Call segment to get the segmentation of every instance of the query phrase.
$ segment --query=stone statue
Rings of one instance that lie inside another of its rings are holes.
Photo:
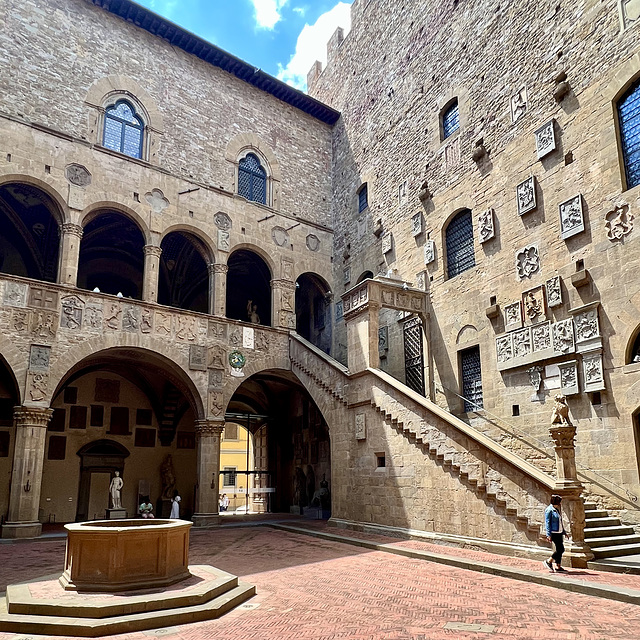
[[[254,304],[250,298],[247,304],[247,311],[249,322],[256,324],[260,324],[260,318],[257,312],[257,304]]]
[[[322,482],[321,480],[320,484],[320,488],[313,495],[311,502],[311,506],[319,506],[323,509],[328,509],[330,504],[330,493],[328,487],[328,483],[326,480],[326,474],[323,474]]]
[[[176,483],[175,471],[171,454],[167,455],[160,468],[161,473],[162,489],[161,499],[165,500],[174,500]]]
[[[119,471],[115,471],[115,474],[111,481],[110,486],[110,493],[112,505],[112,509],[122,509],[121,498],[121,492],[123,485],[123,481],[120,475]]]
[[[551,424],[559,424],[563,426],[572,426],[569,417],[569,410],[565,396],[561,394],[557,394],[555,397],[555,401],[553,409]]]

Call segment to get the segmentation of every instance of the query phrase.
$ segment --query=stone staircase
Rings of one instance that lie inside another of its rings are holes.
[[[509,519],[514,519],[520,529],[526,529],[532,538],[536,538],[542,530],[542,518],[532,518],[525,514],[518,503],[502,485],[500,474],[493,469],[481,469],[481,465],[469,455],[467,451],[456,448],[445,434],[436,427],[429,424],[420,416],[412,412],[407,413],[407,408],[401,403],[374,387],[372,391],[371,405],[381,414],[385,421],[420,448],[445,469],[454,473],[479,496],[487,502],[491,503]]]
[[[590,547],[594,555],[594,560],[640,554],[640,534],[636,533],[633,527],[621,524],[619,518],[610,516],[607,511],[598,507],[595,503],[585,502],[585,541]]]

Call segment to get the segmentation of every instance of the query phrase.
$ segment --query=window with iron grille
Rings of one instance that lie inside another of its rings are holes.
[[[366,182],[361,188],[358,193],[358,209],[359,213],[365,210],[368,206],[368,190]]]
[[[443,113],[442,118],[442,123],[443,139],[446,139],[459,129],[459,111],[458,100],[456,99],[449,105]]]
[[[464,412],[470,412],[483,408],[480,353],[478,346],[465,350],[460,353],[460,364],[462,379],[462,395],[464,399]]]
[[[224,467],[223,472],[223,487],[236,487],[237,468],[235,467]]]
[[[263,204],[267,204],[267,187],[266,189],[267,177],[266,171],[262,166],[257,156],[253,154],[249,154],[239,161],[238,176],[238,194],[246,198],[251,201]]]
[[[135,110],[131,104],[124,100],[119,100],[112,106],[107,108],[105,112],[103,139],[103,146],[135,158],[142,158],[144,125],[142,121],[136,114]]]
[[[637,81],[618,103],[618,118],[627,190],[640,184],[640,81]]]
[[[447,273],[448,277],[451,278],[475,266],[473,228],[471,211],[465,210],[460,213],[452,219],[447,228],[446,233]]]

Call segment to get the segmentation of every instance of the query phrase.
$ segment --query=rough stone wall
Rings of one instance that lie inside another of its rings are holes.
[[[629,214],[638,215],[640,188],[625,190],[615,130],[614,100],[640,73],[638,22],[621,31],[617,2],[589,0],[571,3],[543,2],[404,2],[355,0],[351,31],[311,87],[311,93],[343,113],[334,130],[333,211],[335,238],[335,282],[345,290],[356,283],[344,277],[345,268],[351,272],[396,270],[401,279],[416,282],[423,271],[432,302],[431,337],[436,385],[446,390],[435,399],[458,414],[461,410],[458,358],[462,348],[480,345],[485,414],[472,423],[521,451],[520,443],[506,432],[516,430],[552,456],[547,430],[558,370],[544,369],[543,391],[536,397],[525,365],[498,371],[495,338],[504,333],[504,308],[557,274],[562,280],[562,305],[546,310],[552,323],[572,317],[568,311],[598,301],[605,384],[599,405],[584,390],[583,374],[580,370],[580,393],[569,398],[572,417],[578,424],[578,463],[606,476],[594,490],[613,496],[613,502],[637,510],[625,490],[640,496],[633,414],[639,406],[638,373],[624,358],[637,326],[640,295],[636,276],[640,259],[640,236],[636,225],[622,241],[609,240],[606,216],[618,205],[629,204]],[[446,278],[445,229],[453,215],[466,207],[473,212],[475,267],[451,279]],[[583,205],[585,231],[563,240],[558,205],[580,193]],[[515,268],[516,252],[534,243],[540,251],[540,271],[520,281]],[[536,177],[537,209],[519,216],[516,203],[516,186],[532,175]],[[440,112],[455,98],[459,99],[460,130],[445,141],[441,140]],[[553,118],[557,149],[538,161],[534,133]],[[495,238],[481,244],[478,237],[478,216],[491,207],[495,212]],[[514,124],[511,112],[511,98],[526,87],[527,110]],[[358,215],[356,191],[363,182],[369,183],[369,208]],[[565,71],[571,91],[558,103],[554,98],[560,73]],[[554,355],[532,363],[545,367],[581,357],[572,353],[564,357]],[[582,259],[590,280],[583,287],[571,284]],[[431,239],[435,244],[435,261],[425,265],[424,246]],[[545,467],[548,463],[546,456],[526,447],[522,452]],[[414,237],[410,218],[419,213],[425,230]],[[488,153],[477,162],[471,157],[480,139]],[[491,321],[485,314],[495,295],[499,316]],[[383,255],[382,246],[386,233],[393,236],[390,251]],[[337,324],[336,343],[344,343],[344,323]],[[420,200],[426,182],[430,196]],[[374,235],[379,220],[383,231]],[[511,415],[516,404],[521,415]]]
[[[143,88],[153,104],[161,116],[165,131],[158,137],[153,162],[173,174],[234,192],[233,166],[224,157],[225,149],[234,136],[244,133],[254,133],[275,153],[283,173],[280,197],[283,212],[323,224],[329,224],[328,196],[330,185],[330,128],[291,106],[141,29],[81,0],[53,0],[44,4],[36,1],[20,2],[9,0],[0,6],[0,49],[5,70],[0,81],[0,110],[92,143],[98,140],[94,111],[84,102],[93,84],[107,77],[119,76],[133,81]]]

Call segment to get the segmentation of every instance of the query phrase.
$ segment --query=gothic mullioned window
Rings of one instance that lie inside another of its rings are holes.
[[[442,115],[442,130],[443,140],[449,137],[459,129],[460,125],[458,100],[456,98],[444,111]]]
[[[238,172],[238,194],[252,201],[267,205],[267,174],[256,155],[250,153],[239,161]]]
[[[135,158],[142,158],[143,152],[143,144],[144,124],[141,118],[137,115],[132,105],[127,100],[120,100],[105,110],[103,141],[103,146]]]
[[[451,278],[475,266],[474,242],[471,210],[466,210],[461,212],[452,219],[446,230],[447,276]]]
[[[622,151],[626,180],[627,189],[640,185],[640,81],[637,81],[621,99],[618,103],[618,117]]]

